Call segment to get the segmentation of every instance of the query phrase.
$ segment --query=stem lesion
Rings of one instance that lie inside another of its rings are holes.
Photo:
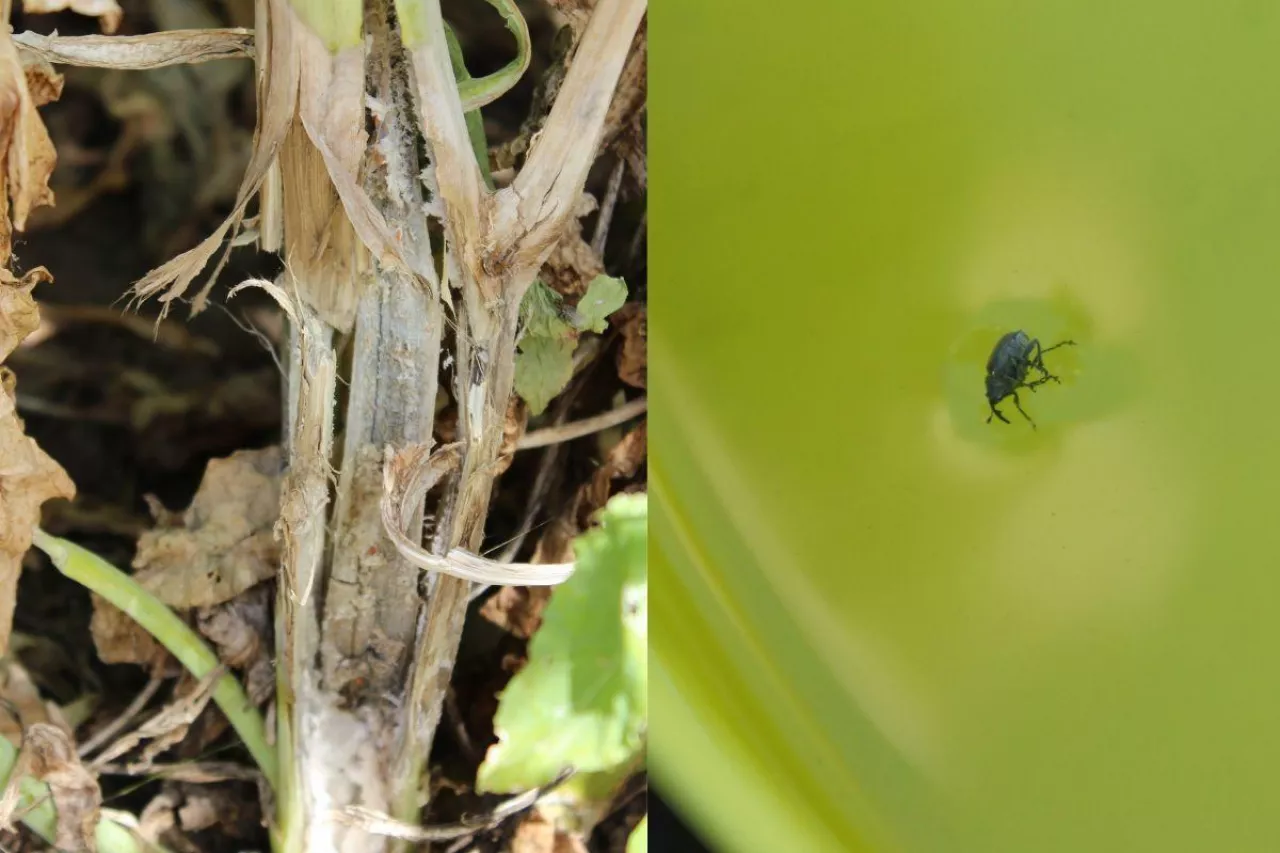
[[[539,138],[512,186],[492,192],[486,185],[473,152],[451,62],[439,0],[395,0],[402,26],[416,35],[409,45],[422,133],[433,161],[434,182],[442,203],[449,269],[457,271],[460,296],[455,384],[463,459],[449,513],[442,518],[441,546],[479,550],[497,468],[506,410],[513,388],[520,301],[568,223],[596,155],[610,101],[636,31],[646,11],[646,0],[599,0]],[[422,780],[456,655],[470,594],[470,583],[446,574],[436,579],[427,607],[412,669],[393,783],[401,793],[393,813],[396,818],[413,823],[425,802]]]

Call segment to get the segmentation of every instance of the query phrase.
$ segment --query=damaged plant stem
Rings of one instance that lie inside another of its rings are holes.
[[[596,154],[609,104],[633,39],[646,10],[646,0],[601,0],[597,3],[553,107],[519,174],[508,188],[489,190],[474,155],[447,47],[446,32],[438,0],[396,0],[403,40],[410,55],[416,83],[417,107],[443,208],[451,277],[460,291],[455,379],[459,431],[464,457],[438,539],[446,550],[458,546],[475,552],[480,547],[498,462],[506,411],[512,392],[520,302],[569,222]],[[394,817],[415,820],[426,799],[423,779],[457,652],[469,600],[470,583],[442,573],[430,595],[415,655],[392,782],[396,795]]]

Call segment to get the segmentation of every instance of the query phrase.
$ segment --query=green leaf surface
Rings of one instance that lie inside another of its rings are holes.
[[[560,337],[571,334],[572,328],[565,319],[562,298],[558,293],[539,280],[535,280],[528,289],[521,303],[520,314],[520,322],[525,336]]]
[[[626,848],[626,853],[647,853],[647,813],[636,826],[629,837]]]
[[[600,526],[575,540],[576,569],[572,577],[557,589],[543,615],[543,624],[530,643],[528,664],[511,680],[501,697],[494,723],[498,739],[478,771],[477,790],[482,793],[515,792],[546,784],[567,766],[584,773],[602,772],[633,762],[642,751],[647,727],[646,623],[647,605],[647,495],[616,495],[603,509]]]
[[[579,330],[601,333],[607,329],[607,317],[623,306],[628,293],[625,282],[621,279],[599,274],[591,283],[576,308],[575,324]]]
[[[570,338],[555,338],[530,335],[521,341],[515,360],[515,389],[528,404],[531,414],[537,415],[544,411],[549,402],[565,387],[574,372],[572,356],[577,342]]]

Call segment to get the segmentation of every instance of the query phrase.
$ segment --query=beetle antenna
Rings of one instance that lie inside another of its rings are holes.
[[[1040,348],[1040,353],[1041,357],[1045,353],[1063,346],[1071,345],[1073,346],[1078,344],[1072,340],[1066,340],[1047,348]]]

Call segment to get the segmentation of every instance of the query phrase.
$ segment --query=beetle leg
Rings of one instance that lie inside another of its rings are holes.
[[[1032,340],[1032,344],[1036,353],[1034,358],[1028,357],[1028,364],[1039,370],[1044,376],[1046,382],[1050,377],[1056,381],[1060,381],[1048,371],[1043,362],[1043,357],[1044,353],[1051,351],[1060,347],[1069,345],[1073,346],[1077,344],[1072,340],[1066,340],[1047,348],[1043,348],[1038,340]]]
[[[1027,413],[1022,408],[1018,397],[1015,390],[1012,395],[1016,406],[1021,414],[1024,416],[1031,425],[1033,429],[1037,429],[1035,423]]]
[[[998,418],[1006,424],[1010,423],[1000,411],[996,408],[994,403],[990,403],[992,414],[988,416],[986,422],[990,424],[992,416],[994,416]]]

